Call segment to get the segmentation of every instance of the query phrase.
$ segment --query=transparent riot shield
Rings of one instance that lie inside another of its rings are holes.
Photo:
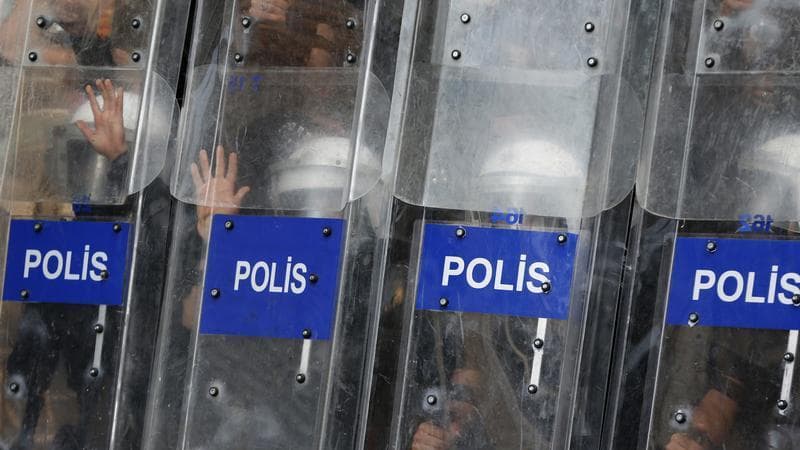
[[[2,286],[0,319],[0,448],[138,448],[144,423],[145,392],[151,365],[166,254],[166,233],[170,212],[169,186],[161,179],[173,123],[177,126],[175,98],[180,57],[189,9],[185,1],[51,0],[5,0],[0,3],[0,239]]]
[[[353,448],[360,405],[369,318],[375,314],[373,262],[382,232],[382,199],[388,199],[383,151],[390,104],[386,86],[391,88],[399,15],[377,2],[292,1],[199,1],[178,158],[171,191],[179,202],[172,234],[172,254],[155,371],[151,391],[145,448]]]
[[[407,1],[401,38],[402,64],[398,63],[398,90],[391,117],[388,148],[398,148],[398,170],[390,219],[392,225],[383,285],[383,301],[365,446],[369,448],[493,449],[591,447],[598,439],[611,350],[605,347],[613,328],[607,319],[616,306],[642,117],[644,74],[636,65],[624,65],[624,54],[641,55],[652,46],[637,21],[626,21],[632,9],[628,1],[558,1],[527,2]]]
[[[794,368],[800,324],[800,268],[798,222],[800,218],[797,177],[800,119],[799,97],[800,4],[788,1],[759,1],[701,0],[670,2],[662,10],[648,123],[637,189],[639,207],[634,216],[632,255],[619,336],[614,400],[610,405],[606,448],[703,449],[800,449],[800,423],[797,412],[798,382]]]

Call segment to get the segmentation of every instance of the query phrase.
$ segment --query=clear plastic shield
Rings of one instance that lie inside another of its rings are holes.
[[[793,174],[798,158],[794,144],[798,132],[797,127],[798,65],[795,57],[799,46],[796,20],[800,9],[796,3],[779,1],[757,1],[742,3],[709,0],[705,2],[685,2],[673,6],[673,17],[668,30],[662,30],[662,48],[657,60],[659,88],[652,93],[657,105],[650,113],[652,120],[644,145],[645,152],[639,183],[642,204],[648,210],[663,216],[691,219],[736,220],[742,214],[771,213],[774,220],[796,220],[799,215]]]
[[[164,66],[181,48],[174,41],[163,42],[160,23],[171,10],[160,3],[108,1],[62,2],[34,0],[11,2],[11,10],[4,23],[9,35],[4,41],[2,60],[4,100],[3,135],[3,198],[12,201],[82,202],[89,204],[122,204],[128,195],[138,192],[154,180],[163,168],[175,112],[175,89],[178,67]],[[15,43],[11,30],[21,33],[23,44]]]
[[[401,146],[403,153],[417,152],[417,158],[404,158],[399,169],[402,177],[421,181],[398,186],[398,196],[406,202],[427,206],[489,211],[505,201],[536,215],[581,217],[594,215],[622,199],[629,192],[633,177],[636,122],[620,124],[635,108],[628,79],[618,76],[620,37],[606,25],[625,14],[625,6],[611,2],[572,2],[566,5],[562,2],[538,3],[532,13],[527,3],[504,4],[502,8],[486,5],[435,3],[422,8],[416,47],[425,51],[415,53],[409,68],[408,83],[411,88],[405,112],[407,118]],[[495,192],[509,187],[526,193],[510,200]],[[611,141],[620,134],[628,134],[624,146],[611,153]],[[556,33],[551,29],[568,30],[561,41],[542,38]]]
[[[637,187],[641,208],[633,217],[635,233],[620,336],[617,387],[606,445],[610,448],[753,448],[796,449],[798,436],[796,355],[800,297],[797,285],[798,199],[795,169],[797,158],[797,60],[800,8],[796,2],[708,0],[673,2],[664,8],[649,109],[643,159]]]
[[[385,39],[391,42],[396,18],[378,2],[254,1],[199,1],[185,106],[181,122],[179,153],[172,181],[172,194],[180,201],[172,235],[173,249],[155,374],[151,390],[146,448],[354,448],[362,393],[368,325],[374,312],[374,262],[386,193],[383,150],[390,102],[385,85],[392,86],[393,48],[383,49]]]
[[[2,278],[0,310],[0,448],[139,448],[143,429],[146,387],[152,366],[156,326],[163,285],[170,200],[167,178],[163,169],[173,124],[180,53],[185,37],[189,2],[93,0],[75,1],[0,1],[0,141],[2,170],[0,228],[0,274]]]
[[[625,38],[638,43],[626,49],[631,56],[649,47],[638,26],[628,26],[629,2],[600,1],[491,2],[407,1],[401,43],[405,66],[398,70],[403,102],[393,105],[389,146],[400,152],[379,331],[366,448],[563,448],[586,445],[597,440],[603,404],[588,392],[605,392],[603,370],[608,368],[609,353],[586,351],[584,345],[609,337],[610,330],[596,305],[614,301],[614,286],[618,287],[626,215],[632,188],[641,115],[643,77],[634,69],[623,68]]]

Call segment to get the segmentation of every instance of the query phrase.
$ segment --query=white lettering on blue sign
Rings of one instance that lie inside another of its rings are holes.
[[[48,280],[62,279],[69,281],[86,281],[90,279],[96,282],[103,281],[102,272],[108,269],[107,263],[109,259],[108,253],[101,251],[91,252],[91,245],[85,245],[82,257],[75,261],[72,251],[62,252],[58,250],[49,250],[43,254],[41,250],[33,249],[26,249],[23,272],[23,278],[27,279],[38,270]],[[79,266],[81,271],[73,272]]]
[[[276,262],[260,261],[254,263],[237,259],[234,280],[233,291],[239,291],[241,281],[247,281],[254,292],[261,293],[268,289],[269,293],[291,293],[297,295],[305,292],[307,284],[305,275],[308,271],[307,265],[303,263],[293,263],[293,258],[289,256],[285,264],[280,266]],[[281,274],[279,269],[283,269]]]
[[[506,283],[502,280],[508,280],[505,273],[505,262],[502,258],[492,261],[486,258],[475,258],[466,263],[463,257],[452,255],[445,256],[443,264],[443,271],[441,286],[449,286],[451,277],[459,277],[463,275],[468,286],[473,289],[484,289],[491,285],[493,290],[522,292],[523,288],[532,293],[538,294],[543,293],[542,284],[551,282],[546,274],[550,272],[550,266],[544,262],[537,262],[527,263],[527,255],[523,254],[519,257],[515,276],[512,283]]]
[[[750,271],[745,273],[734,270],[727,270],[718,275],[715,271],[707,269],[699,269],[695,271],[692,295],[692,300],[699,301],[702,294],[706,291],[716,294],[716,298],[724,302],[735,302],[743,299],[747,303],[775,303],[776,299],[782,304],[793,305],[792,296],[800,293],[800,274],[794,272],[780,273],[779,265],[772,265],[771,270],[768,276],[769,281],[766,291],[758,295],[755,287],[761,279],[756,272]],[[767,275],[762,273],[762,277]]]

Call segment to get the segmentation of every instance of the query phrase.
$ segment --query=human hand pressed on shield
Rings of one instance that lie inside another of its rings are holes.
[[[451,447],[456,438],[453,433],[436,425],[431,422],[425,422],[420,424],[415,433],[412,441],[411,450],[445,450]]]
[[[95,83],[102,96],[102,107],[99,103],[94,90],[91,85],[87,85],[85,89],[94,119],[94,128],[82,120],[75,122],[77,126],[96,152],[113,161],[127,152],[127,144],[125,140],[125,132],[123,116],[124,91],[122,87],[115,88],[110,79],[102,80],[98,79]]]
[[[230,152],[226,162],[225,151],[222,146],[218,146],[216,153],[216,167],[212,176],[208,154],[205,150],[201,150],[197,163],[191,163],[191,173],[194,184],[196,198],[198,203],[197,212],[197,231],[203,239],[207,241],[212,213],[227,214],[236,214],[246,194],[251,190],[246,186],[237,189],[236,184],[238,173],[238,155],[234,152]],[[214,206],[200,206],[204,204]]]
[[[677,433],[672,435],[670,440],[665,447],[665,450],[707,450],[705,447],[695,441],[689,436],[683,433]]]

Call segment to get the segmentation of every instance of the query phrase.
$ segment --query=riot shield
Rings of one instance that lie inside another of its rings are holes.
[[[392,84],[392,38],[394,21],[379,2],[295,1],[199,1],[178,158],[171,191],[179,202],[172,234],[172,255],[148,415],[145,448],[352,448],[360,403],[368,322],[374,312],[373,261],[381,231],[381,199],[387,199],[383,148],[390,104],[386,87]]]
[[[182,49],[189,2],[93,0],[73,1],[13,0],[2,2],[0,30],[0,208],[2,295],[0,308],[0,448],[134,448],[139,445],[144,419],[144,395],[150,370],[166,252],[165,240],[171,205],[166,182],[157,179],[163,170],[173,122],[179,65],[173,64]]]
[[[634,216],[632,256],[619,337],[614,400],[610,405],[606,448],[727,449],[798,449],[798,384],[794,368],[800,324],[798,205],[798,122],[800,26],[800,4],[788,1],[759,1],[701,0],[670,2],[663,7],[644,149],[637,186],[639,208]]]
[[[496,2],[408,1],[405,8],[398,78],[401,102],[393,103],[388,148],[396,148],[399,156],[388,258],[384,273],[383,300],[366,442],[366,448],[460,449],[588,447],[597,442],[610,355],[603,342],[610,339],[611,325],[600,318],[615,311],[641,121],[643,71],[624,64],[625,57],[648,49],[648,40],[637,23],[626,21],[632,6],[626,1],[566,1]]]

